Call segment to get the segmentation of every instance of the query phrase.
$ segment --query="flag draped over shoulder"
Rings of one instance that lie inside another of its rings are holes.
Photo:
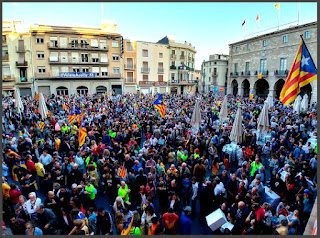
[[[85,125],[83,118],[80,125],[79,136],[79,147],[80,147],[84,144],[86,136],[87,136],[87,130],[85,126]]]
[[[133,217],[130,217],[126,225],[123,230],[122,229],[121,235],[129,235],[130,233],[130,231],[132,227],[133,221]]]
[[[308,50],[303,40],[301,40],[293,65],[286,81],[284,85],[280,94],[280,99],[284,105],[288,105],[296,99],[298,94],[300,93],[300,89],[313,81],[317,79],[317,70]]]
[[[157,99],[154,103],[155,108],[159,109],[160,114],[163,119],[165,115],[165,105],[163,101],[162,94],[159,94],[158,98]]]

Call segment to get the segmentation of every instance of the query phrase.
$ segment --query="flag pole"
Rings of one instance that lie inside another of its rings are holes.
[[[316,65],[317,64],[315,64],[309,51],[303,38],[303,37],[302,33],[300,36],[303,42],[303,44],[304,44],[306,49],[309,54],[310,58],[314,64],[314,65],[317,70]]]
[[[280,9],[278,9],[278,29],[279,31],[280,19]]]
[[[299,13],[300,7],[300,3],[298,1],[298,26],[299,24]]]

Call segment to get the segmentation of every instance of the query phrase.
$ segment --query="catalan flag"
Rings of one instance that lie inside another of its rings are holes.
[[[68,120],[69,124],[72,124],[75,120],[77,116],[74,111],[74,109],[71,109],[70,111]]]
[[[121,165],[121,168],[119,172],[119,175],[122,177],[120,178],[124,178],[122,179],[126,178],[126,173],[125,166],[124,163],[122,167]]]
[[[155,108],[159,109],[160,114],[163,119],[165,115],[165,105],[162,98],[162,94],[159,94],[158,98],[154,103]]]
[[[66,105],[65,104],[65,103],[62,104],[63,110],[68,111],[68,109]]]
[[[128,220],[127,224],[126,225],[123,230],[122,229],[121,235],[130,235],[130,231],[132,227],[133,221],[133,217],[130,217]]]
[[[11,150],[9,150],[8,155],[9,156],[13,156],[18,159],[21,160],[21,157],[15,152]]]
[[[309,52],[303,40],[301,40],[296,57],[290,72],[280,94],[280,99],[284,105],[288,105],[296,99],[298,94],[300,93],[300,89],[313,81],[317,79],[317,70]]]
[[[45,124],[45,123],[41,121],[39,124],[40,131],[43,132]]]
[[[87,136],[87,130],[85,126],[84,120],[82,119],[79,132],[79,145],[80,147],[84,144],[86,136]]]
[[[262,72],[261,69],[258,73],[258,79],[262,79]]]
[[[83,118],[83,114],[79,114],[78,117],[78,119],[77,119],[79,127],[80,127],[82,118]]]
[[[23,169],[27,170],[27,167],[24,161],[19,161],[21,162],[15,162],[12,168],[12,173],[14,181],[18,181],[18,177],[16,173],[15,175],[15,171],[14,173],[15,169],[25,168]]]
[[[280,3],[278,3],[274,5],[279,11],[280,9]]]

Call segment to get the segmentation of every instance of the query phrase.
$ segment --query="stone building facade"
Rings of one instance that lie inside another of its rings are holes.
[[[301,34],[314,61],[317,66],[317,22],[310,23],[296,26],[251,38],[239,42],[233,43],[229,45],[229,61],[228,70],[227,93],[230,94],[248,97],[252,89],[255,95],[266,97],[270,91],[273,96],[278,98],[282,88],[293,64],[301,39]],[[301,94],[307,93],[312,102],[317,101],[317,81],[313,81],[312,83],[302,88]],[[262,72],[262,78],[258,79],[258,72]]]

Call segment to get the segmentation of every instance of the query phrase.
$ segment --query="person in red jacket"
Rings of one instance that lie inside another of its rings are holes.
[[[35,176],[37,174],[37,170],[36,169],[35,164],[32,160],[32,156],[31,155],[27,155],[26,165],[27,167],[28,172]]]
[[[15,204],[19,203],[19,196],[23,194],[22,193],[16,184],[12,183],[10,187],[10,189],[9,193],[12,204],[17,205]]]
[[[162,218],[162,223],[167,229],[168,233],[173,234],[177,234],[177,230],[178,224],[179,216],[175,214],[172,208],[169,208],[167,213],[164,214]]]

